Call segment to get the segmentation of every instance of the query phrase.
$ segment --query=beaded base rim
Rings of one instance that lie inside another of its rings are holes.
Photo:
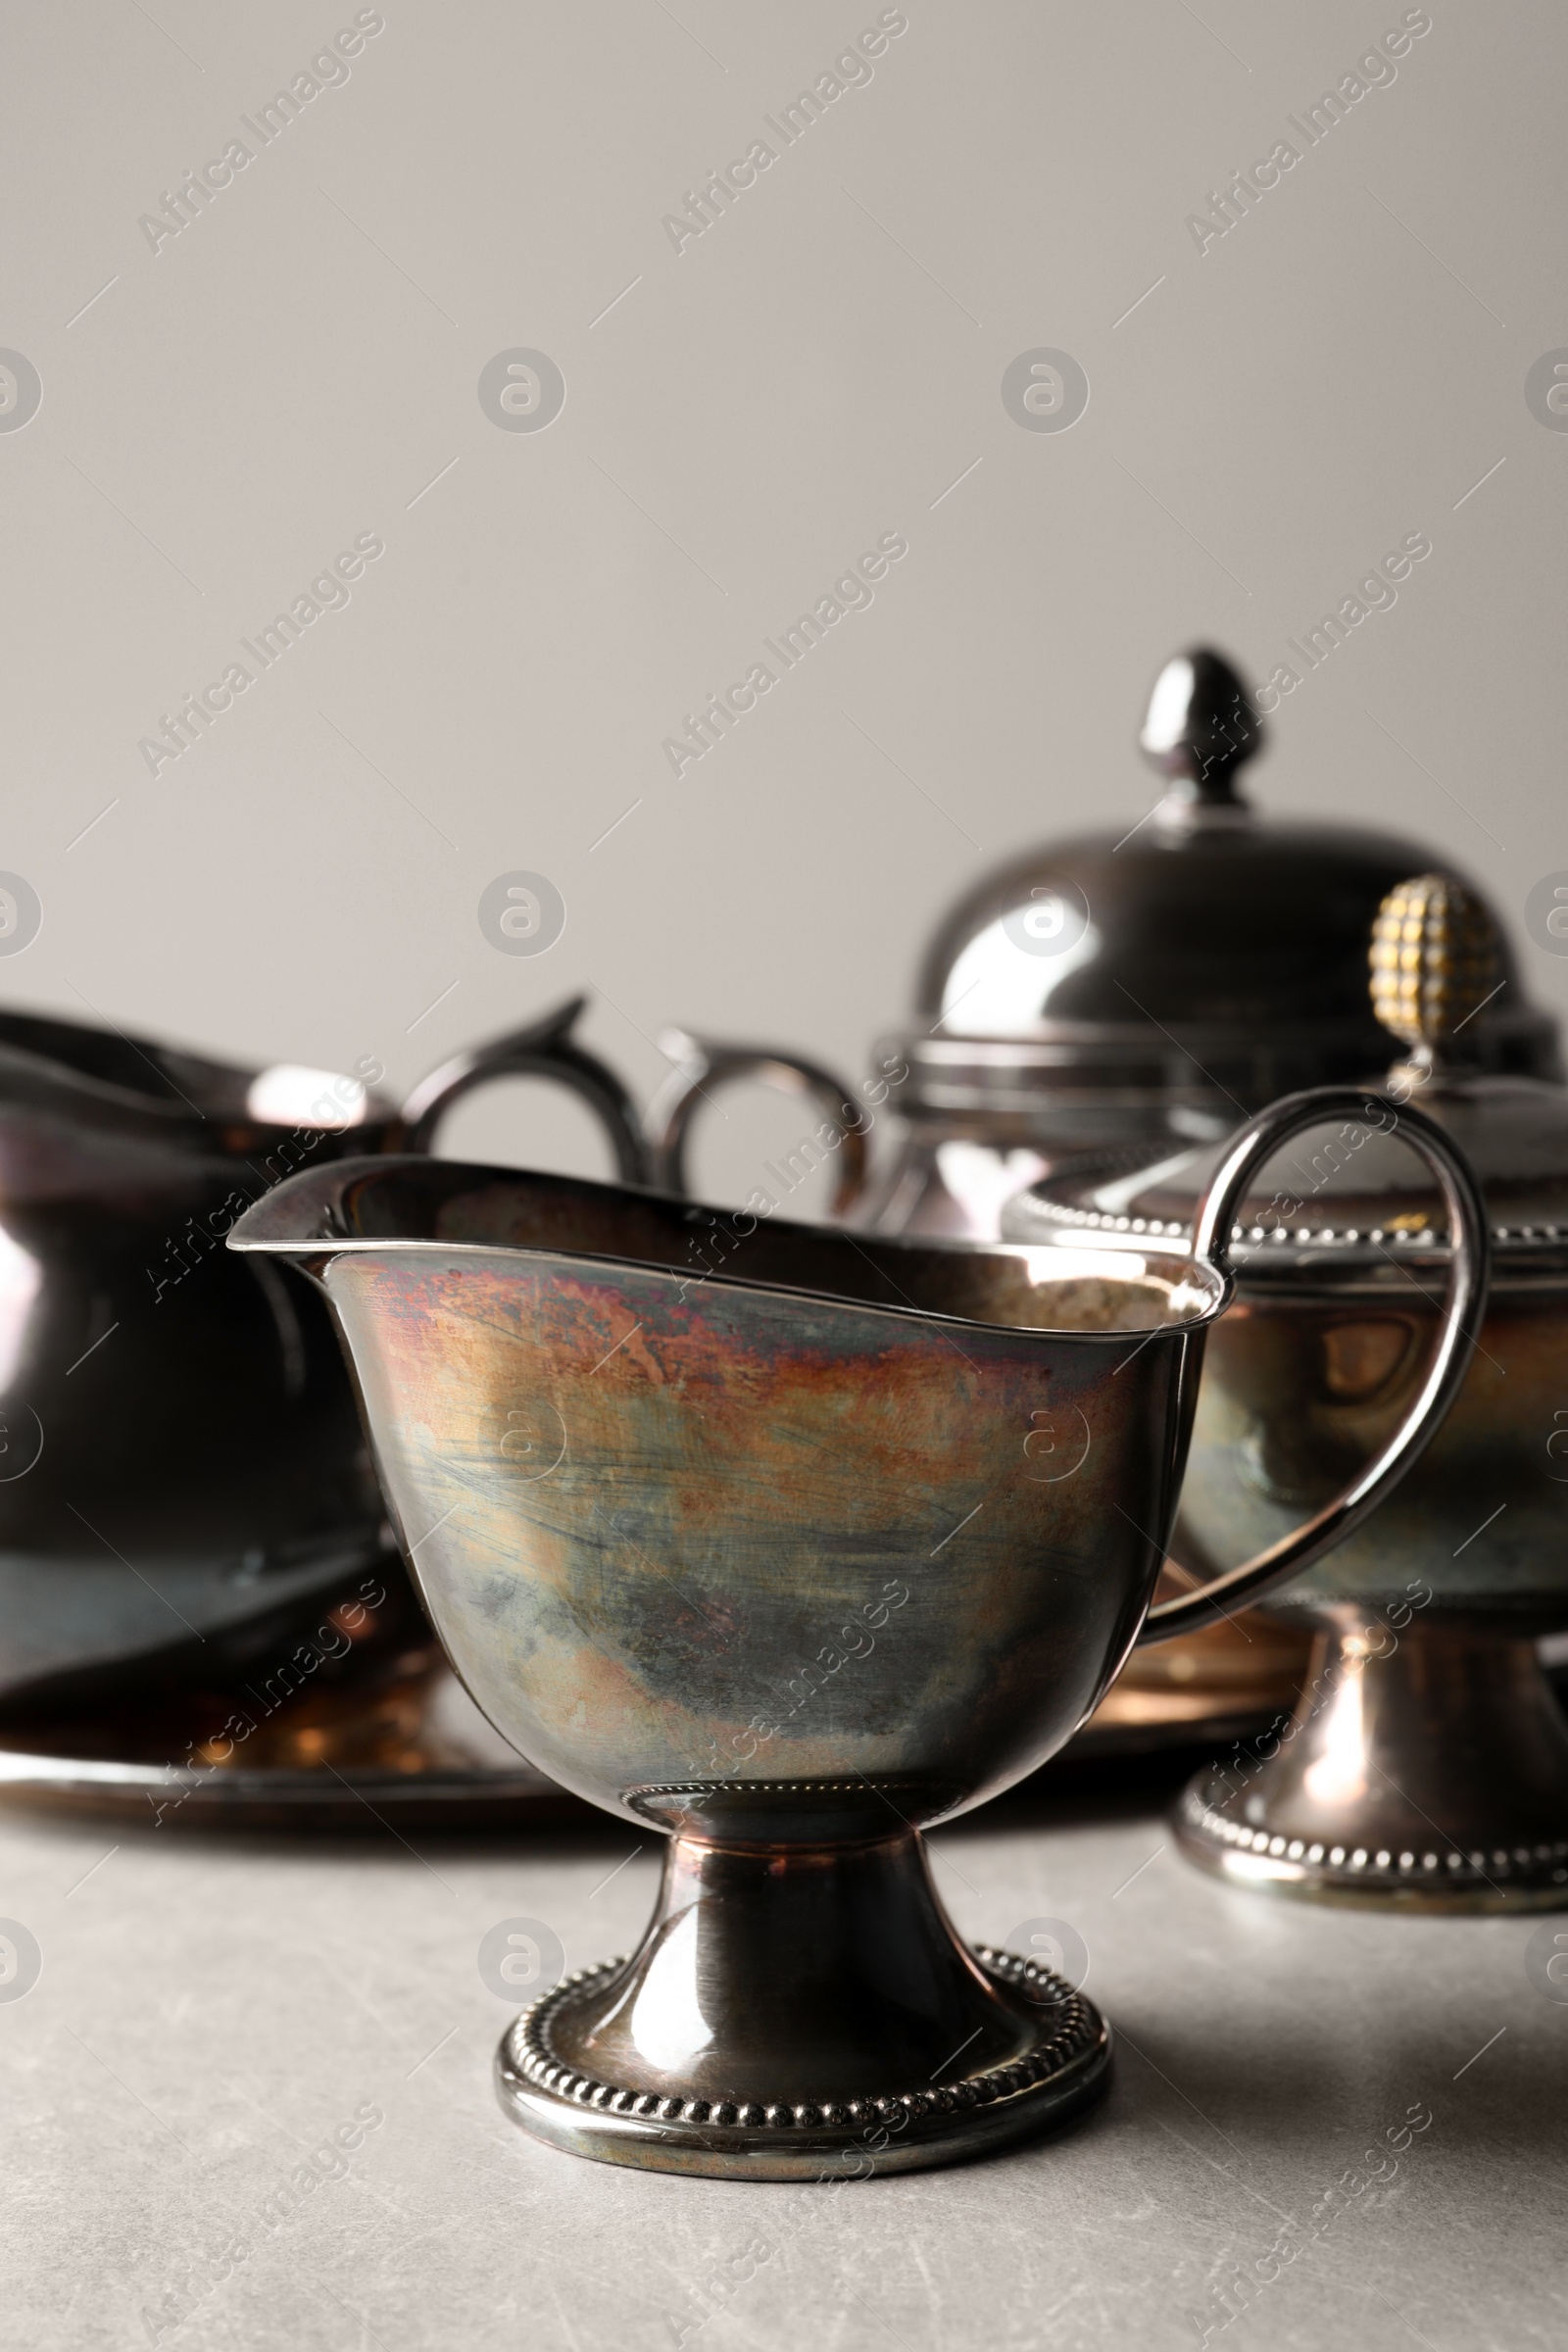
[[[706,1798],[715,1795],[733,1794],[748,1797],[782,1794],[881,1794],[901,1785],[896,1781],[873,1781],[861,1777],[850,1782],[820,1779],[758,1780],[739,1778],[720,1778],[662,1784],[646,1784],[627,1788],[625,1801],[634,1806],[651,1803],[654,1799]]]
[[[876,2165],[883,2171],[938,2162],[1030,2132],[1086,2104],[1104,2086],[1109,2061],[1109,2030],[1094,2005],[1051,1971],[1011,1953],[980,1944],[972,1954],[993,1981],[1026,1992],[1042,2009],[1040,2040],[1023,2058],[941,2084],[882,2095],[784,2104],[730,2098],[660,2096],[587,2076],[557,2057],[549,2039],[553,2018],[625,1968],[622,1957],[577,1972],[522,2012],[504,2034],[498,2053],[498,2086],[503,2103],[523,2127],[580,2154],[656,2167],[787,2177],[819,2166],[825,2153],[852,2149],[864,2133],[881,2131],[884,2144]]]
[[[1447,1907],[1488,1908],[1526,1903],[1568,1907],[1568,1839],[1460,1849],[1441,1837],[1430,1837],[1412,1846],[1339,1843],[1301,1838],[1241,1822],[1208,1801],[1209,1782],[1204,1774],[1189,1785],[1176,1811],[1180,1841],[1192,1857],[1243,1884],[1282,1891]]]

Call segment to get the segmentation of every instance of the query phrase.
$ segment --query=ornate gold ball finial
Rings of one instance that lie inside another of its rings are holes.
[[[1370,951],[1372,1007],[1379,1022],[1413,1053],[1412,1063],[1429,1072],[1436,1064],[1437,1051],[1455,1036],[1496,989],[1498,956],[1495,931],[1490,912],[1476,895],[1448,876],[1431,872],[1397,884],[1384,899],[1373,926]]]

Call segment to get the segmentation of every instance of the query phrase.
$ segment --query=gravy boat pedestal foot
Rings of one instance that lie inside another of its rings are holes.
[[[886,1809],[914,1793],[894,1785],[735,1782],[645,1792],[650,1819],[672,1826],[659,1905],[639,1952],[576,1974],[525,2011],[503,2040],[496,2063],[500,2098],[518,2123],[559,2147],[602,2159],[729,2177],[807,2178],[847,2160],[853,2169],[908,2170],[978,2152],[1070,2116],[1105,2087],[1109,2032],[1093,2004],[1031,1960],[959,1944],[931,1884],[922,1839]],[[863,1813],[861,1838],[846,1837],[845,1802]]]

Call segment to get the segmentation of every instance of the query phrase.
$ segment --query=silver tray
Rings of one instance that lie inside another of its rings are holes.
[[[356,1658],[334,1681],[299,1690],[283,1706],[266,1709],[250,1685],[224,1691],[173,1692],[127,1707],[0,1721],[0,1802],[155,1826],[258,1831],[509,1827],[599,1818],[595,1809],[557,1786],[514,1753],[478,1713],[431,1642]],[[1184,1651],[1150,1652],[1151,1668],[1118,1684],[1090,1723],[1037,1781],[1097,1761],[1221,1745],[1258,1731],[1296,1697],[1301,1644],[1286,1640],[1257,1661],[1249,1681],[1239,1680],[1236,1659],[1201,1653],[1183,1679]]]

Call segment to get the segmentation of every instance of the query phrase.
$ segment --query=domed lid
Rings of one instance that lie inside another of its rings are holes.
[[[1498,969],[1495,930],[1480,899],[1448,877],[1428,873],[1398,886],[1385,898],[1372,931],[1371,996],[1383,1024],[1412,1051],[1367,1091],[1363,1119],[1310,1133],[1267,1164],[1233,1229],[1233,1254],[1244,1281],[1328,1279],[1446,1258],[1448,1238],[1432,1179],[1398,1136],[1399,1107],[1413,1100],[1451,1134],[1471,1160],[1487,1200],[1499,1272],[1568,1272],[1568,1087],[1463,1069],[1464,1050]],[[1046,1180],[1008,1204],[1002,1222],[1005,1239],[1083,1246],[1086,1239],[1132,1248],[1190,1239],[1195,1211],[1226,1146],[1176,1153],[1130,1173],[1086,1172]]]
[[[1354,825],[1262,818],[1237,788],[1241,769],[1262,745],[1265,730],[1239,676],[1217,653],[1198,649],[1169,662],[1154,685],[1141,747],[1168,784],[1156,808],[1132,825],[1079,836],[1025,856],[984,879],[954,908],[924,958],[912,1035],[898,1042],[910,1062],[917,1100],[937,1109],[1014,1111],[1115,1095],[1130,1108],[1177,1110],[1154,1125],[1194,1135],[1218,1135],[1246,1110],[1304,1085],[1357,1080],[1387,1053],[1366,997],[1366,934],[1378,905],[1397,881],[1432,862],[1427,850]],[[1497,946],[1497,985],[1468,1038],[1477,1067],[1556,1076],[1555,1022],[1524,1002],[1506,944]]]

